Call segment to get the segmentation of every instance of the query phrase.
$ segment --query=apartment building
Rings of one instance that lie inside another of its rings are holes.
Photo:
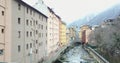
[[[59,46],[59,23],[60,17],[56,15],[52,9],[48,7],[49,12],[48,21],[48,37],[47,50],[47,54],[48,56],[55,52],[58,48]]]
[[[46,58],[46,54],[47,34],[47,16],[42,13],[26,3],[24,1],[20,0],[0,0],[0,31],[1,29],[0,36],[0,62],[23,63],[36,63],[41,62]]]
[[[80,27],[79,36],[80,40],[84,43],[88,43],[89,37],[89,36],[91,32],[92,31],[90,26],[88,25],[84,25]]]
[[[75,32],[76,34],[75,26],[74,28],[73,26],[69,28],[70,36],[71,40],[74,40],[75,38]]]
[[[68,44],[67,40],[66,36],[67,38],[66,33],[67,33],[66,24],[64,22],[60,21],[60,45],[63,46],[67,45]]]

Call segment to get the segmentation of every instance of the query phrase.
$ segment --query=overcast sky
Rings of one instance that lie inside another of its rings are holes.
[[[118,4],[119,2],[120,4],[120,0],[43,0],[46,5],[51,7],[56,13],[57,14],[61,17],[64,22],[68,22],[66,23],[68,24],[74,21],[84,17],[87,15],[92,14],[96,14],[101,12],[113,6],[114,5]],[[23,0],[32,5],[33,5],[39,0]]]

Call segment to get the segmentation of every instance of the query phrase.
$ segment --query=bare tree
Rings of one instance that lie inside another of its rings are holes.
[[[120,53],[120,19],[114,19],[113,21],[107,22],[106,21],[106,25],[103,29],[101,26],[97,27],[94,31],[93,30],[89,37],[90,38],[89,41],[90,46],[91,45],[96,44],[94,45],[98,46],[101,51],[104,50],[106,50],[112,53]]]

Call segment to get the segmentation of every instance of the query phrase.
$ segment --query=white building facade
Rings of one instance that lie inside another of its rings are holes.
[[[48,7],[49,12],[48,21],[48,37],[47,50],[47,54],[48,56],[54,53],[56,53],[57,49],[58,51],[59,45],[59,18],[54,12],[51,8]]]

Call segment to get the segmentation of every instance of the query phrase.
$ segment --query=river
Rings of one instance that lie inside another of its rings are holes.
[[[75,46],[75,47],[71,49],[67,52],[61,55],[61,57],[57,60],[62,61],[59,63],[63,62],[61,63],[97,63],[86,51],[81,47],[83,46]],[[57,61],[57,63],[58,63],[58,62]]]

